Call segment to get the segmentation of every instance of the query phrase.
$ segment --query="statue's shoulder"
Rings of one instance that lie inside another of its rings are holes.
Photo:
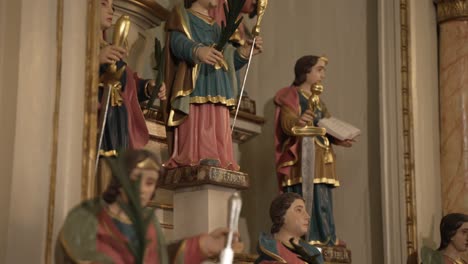
[[[422,247],[421,252],[421,259],[423,264],[444,264],[443,256],[441,252],[436,250],[434,250],[428,247]]]
[[[190,27],[188,15],[187,11],[184,6],[183,2],[174,6],[170,13],[165,25],[165,31],[168,32],[173,31],[177,31],[183,33],[187,35],[190,35]]]
[[[295,86],[289,86],[281,89],[276,93],[274,100],[274,102],[277,106],[282,107],[284,106],[296,112],[299,104],[299,99],[298,92]]]
[[[77,229],[81,229],[87,231],[96,230],[98,223],[98,214],[102,208],[102,203],[100,199],[93,199],[84,201],[72,209],[68,214],[65,221],[61,231],[62,235],[66,238],[75,238],[76,236],[80,236],[84,232],[77,232]]]
[[[99,260],[98,263],[112,263],[109,258],[97,251],[96,246],[96,238],[99,222],[98,215],[103,208],[103,201],[98,198],[84,201],[72,209],[68,214],[59,235],[59,242],[68,257],[76,262],[87,260]]]
[[[296,90],[294,86],[289,86],[282,88],[276,93],[275,97],[278,97],[288,95],[295,93],[297,94],[297,88]]]
[[[259,236],[257,249],[259,256],[255,262],[256,263],[260,263],[263,261],[275,261],[281,263],[288,263],[278,254],[277,242],[271,234],[261,233]]]
[[[277,253],[277,242],[271,234],[263,233],[262,232],[259,236],[258,241],[259,248],[262,249],[262,248],[274,253]]]

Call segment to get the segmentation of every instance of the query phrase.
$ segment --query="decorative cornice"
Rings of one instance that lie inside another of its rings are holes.
[[[436,0],[435,2],[437,5],[437,19],[439,24],[450,21],[455,20],[468,20],[468,0]]]
[[[168,17],[170,12],[165,8],[153,0],[116,0],[114,3],[115,10],[128,15],[134,20],[136,21],[140,21],[136,23],[139,24],[144,28],[150,28],[155,27],[160,25],[162,21],[166,21]]]
[[[159,187],[170,190],[173,190],[186,187],[199,186],[207,184],[215,185],[242,190],[249,188],[250,182],[248,174],[236,171],[227,170],[221,168],[203,165],[197,166],[189,166],[171,169],[169,168],[159,184]]]
[[[163,21],[167,20],[168,17],[170,13],[169,11],[155,1],[153,0],[126,0],[129,2],[146,10],[152,13],[163,20]]]

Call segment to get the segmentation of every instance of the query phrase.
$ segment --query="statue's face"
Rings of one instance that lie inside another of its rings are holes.
[[[100,18],[101,30],[104,30],[110,28],[112,25],[113,11],[114,13],[113,6],[113,0],[100,0],[100,10],[101,10],[100,14]]]
[[[316,64],[312,67],[311,71],[307,74],[306,82],[310,85],[311,85],[322,82],[325,78],[326,67],[326,63],[324,60],[320,59],[319,59]]]
[[[284,217],[284,223],[281,229],[286,231],[294,237],[298,238],[306,234],[308,230],[309,226],[310,217],[306,210],[304,201],[301,199],[296,199],[291,205],[287,211]]]
[[[468,249],[468,222],[465,222],[457,231],[455,234],[451,239],[451,243],[455,249],[459,252],[466,252]]]
[[[140,199],[142,207],[143,207],[147,206],[149,202],[150,202],[155,191],[159,175],[155,170],[149,169],[143,169],[137,168],[132,171],[130,176],[132,180],[137,180],[139,175],[141,180],[140,183]]]

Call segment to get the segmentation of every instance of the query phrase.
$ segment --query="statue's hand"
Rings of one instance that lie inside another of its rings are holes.
[[[127,52],[127,50],[123,48],[115,46],[116,45],[108,45],[100,50],[99,57],[99,63],[102,64],[107,64],[105,63],[111,64],[122,59],[126,56]]]
[[[200,62],[211,65],[215,65],[218,61],[222,61],[224,60],[223,55],[221,52],[212,47],[201,47],[196,50],[196,54],[195,55]]]
[[[200,238],[200,248],[203,254],[208,257],[218,256],[224,248],[226,244],[227,236],[229,232],[229,228],[225,228],[218,228],[209,234],[202,235]],[[238,233],[235,233],[233,240],[236,241],[238,240]]]
[[[248,58],[253,42],[253,40],[247,39],[246,42],[246,44],[239,48],[239,51],[243,57]],[[262,37],[259,36],[256,38],[255,47],[253,51],[253,55],[256,55],[263,52],[263,41]]]
[[[304,126],[314,121],[315,116],[311,109],[307,109],[300,117],[297,123],[298,126]]]
[[[355,139],[340,140],[335,138],[333,143],[336,145],[337,145],[344,147],[348,147],[346,148],[352,147],[352,144],[357,141],[353,140]]]
[[[160,89],[158,93],[158,98],[162,101],[163,101],[167,100],[166,93],[166,87],[164,81],[161,85]]]

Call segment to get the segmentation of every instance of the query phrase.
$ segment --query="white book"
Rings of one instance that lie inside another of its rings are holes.
[[[319,121],[318,124],[319,127],[325,128],[327,133],[336,138],[343,141],[346,140],[351,140],[355,138],[361,134],[361,130],[357,128],[350,124],[336,118],[332,117],[329,118],[324,118]]]

